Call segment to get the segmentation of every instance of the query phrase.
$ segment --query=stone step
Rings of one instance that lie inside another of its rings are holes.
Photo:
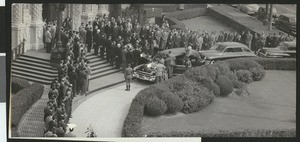
[[[43,80],[46,82],[47,82],[51,83],[54,79],[56,77],[49,77],[42,75],[40,75],[32,73],[15,70],[12,70],[12,74],[25,76],[27,77],[31,77],[29,78]]]
[[[21,57],[23,56],[24,57],[31,58],[39,60],[45,61],[49,63],[50,63],[50,60],[48,59],[41,58],[30,55],[23,54]]]
[[[110,70],[106,72],[100,73],[102,74],[98,74],[96,75],[91,77],[91,80],[94,80],[99,78],[104,77],[117,73],[121,72],[121,69],[117,69],[115,70]],[[124,79],[124,74],[123,77]]]
[[[95,62],[90,64],[90,67],[94,67],[105,64],[107,64],[109,63],[105,60],[100,60],[102,61]]]
[[[50,66],[50,60],[46,61],[45,59],[38,58],[40,59],[30,56],[22,56],[24,55],[20,56],[17,60],[24,60],[25,61],[38,63],[43,64],[49,64]]]
[[[89,59],[90,63],[100,62],[98,61],[102,61],[105,60],[99,57],[95,58],[94,58],[90,60]]]
[[[17,62],[13,62],[12,65],[12,67],[16,66],[14,67],[20,67],[29,69],[38,71],[42,72],[53,73],[51,74],[56,74],[59,72],[55,69],[47,69],[35,66],[29,66],[25,64],[22,64]]]
[[[58,76],[58,74],[56,73],[42,72],[44,71],[33,70],[25,67],[24,69],[24,67],[12,66],[12,70],[14,71],[18,71],[26,73],[31,73],[36,75],[40,75],[42,76],[54,78]]]
[[[101,69],[105,67],[111,66],[113,66],[107,63],[103,63],[103,64],[97,66],[91,67],[92,71],[96,71]]]
[[[100,74],[104,72],[112,70],[117,70],[113,68],[115,67],[108,65],[105,66],[96,70],[93,70],[91,76],[92,74],[92,77],[98,74]]]
[[[108,74],[98,78],[91,80],[90,81],[90,86],[89,88],[90,92],[88,93],[92,93],[106,88],[109,87],[122,83],[124,83],[125,82],[123,72],[122,74],[119,70],[118,72]]]
[[[50,85],[52,81],[49,81],[41,79],[33,78],[25,75],[24,77],[24,75],[12,73],[12,76],[15,77],[21,78],[26,80],[39,83],[47,85]]]
[[[47,69],[52,70],[58,70],[56,69],[49,64],[42,64],[34,62],[31,62],[23,60],[17,60],[19,59],[15,60],[14,62],[26,65],[31,66],[33,66]]]

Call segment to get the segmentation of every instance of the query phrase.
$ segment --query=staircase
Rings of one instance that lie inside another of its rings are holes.
[[[50,85],[51,83],[58,75],[57,69],[51,66],[49,60],[43,58],[30,55],[22,54],[19,58],[12,62],[12,71],[11,73],[13,77],[16,77],[24,79],[29,81],[36,82],[47,85]]]
[[[115,69],[113,65],[112,65],[104,59],[100,58],[99,56],[93,55],[93,51],[92,53],[87,53],[86,59],[87,58],[90,62],[90,64],[92,72],[90,80],[90,84],[89,93],[91,93],[110,87],[126,82],[124,80],[124,75],[121,71],[121,69]]]

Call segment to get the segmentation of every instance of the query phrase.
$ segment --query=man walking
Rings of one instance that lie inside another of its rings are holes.
[[[130,85],[132,78],[132,69],[130,64],[128,64],[127,68],[125,70],[124,76],[126,83],[126,91],[130,91]]]

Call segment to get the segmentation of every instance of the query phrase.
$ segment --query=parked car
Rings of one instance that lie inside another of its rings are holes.
[[[212,46],[209,50],[201,51],[200,52],[201,56],[205,59],[205,63],[208,64],[212,64],[219,60],[231,59],[232,58],[251,57],[257,57],[247,46],[241,43],[235,42],[219,42]]]
[[[239,4],[228,4],[231,6],[235,8],[238,8]]]
[[[238,6],[238,9],[243,12],[249,15],[255,15],[256,12],[257,14],[259,7],[259,5],[257,4],[242,4]]]
[[[296,15],[290,14],[284,14],[279,16],[277,21],[275,22],[276,28],[288,33],[289,34],[293,36],[296,36]]]
[[[263,21],[264,20],[270,17],[266,17],[266,8],[264,7],[259,7],[258,12],[257,11],[256,15],[258,19],[259,20]],[[276,20],[278,16],[277,11],[275,7],[273,7],[272,14],[272,18],[276,19],[272,21],[276,21]]]
[[[281,42],[278,47],[264,47],[264,48],[259,50],[258,52],[258,56],[262,57],[271,58],[296,58],[296,42]]]
[[[133,68],[133,77],[139,79],[148,81],[153,82],[155,81],[155,68],[158,63],[156,61],[157,57],[158,58],[166,55],[169,54],[169,50],[170,51],[175,55],[176,59],[174,69],[173,71],[174,75],[182,74],[186,69],[184,63],[184,59],[186,51],[185,48],[172,48],[174,49],[169,49],[158,52],[152,59],[147,59],[149,60],[147,63],[139,65]],[[191,61],[193,66],[199,66],[203,64],[204,64],[204,60],[203,63],[200,59],[201,57],[198,51],[194,50],[192,50],[190,57]],[[167,77],[166,73],[166,71],[164,76]],[[146,56],[144,57],[148,57],[150,56]],[[165,80],[168,78],[164,78]]]

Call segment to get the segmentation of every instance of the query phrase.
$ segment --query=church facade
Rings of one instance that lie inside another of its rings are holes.
[[[36,50],[44,48],[43,41],[43,24],[44,26],[43,20],[47,18],[47,21],[52,21],[57,18],[59,14],[58,5],[53,3],[43,4],[28,4],[16,3],[12,5],[11,13],[12,31],[11,29],[12,43],[12,48],[17,46],[19,44],[25,39],[25,52],[28,50]],[[81,23],[85,24],[89,21],[91,21],[97,16],[101,16],[104,14],[109,14],[109,4],[65,4],[65,8],[62,15],[63,21],[67,17],[72,18],[72,29],[77,31]]]

